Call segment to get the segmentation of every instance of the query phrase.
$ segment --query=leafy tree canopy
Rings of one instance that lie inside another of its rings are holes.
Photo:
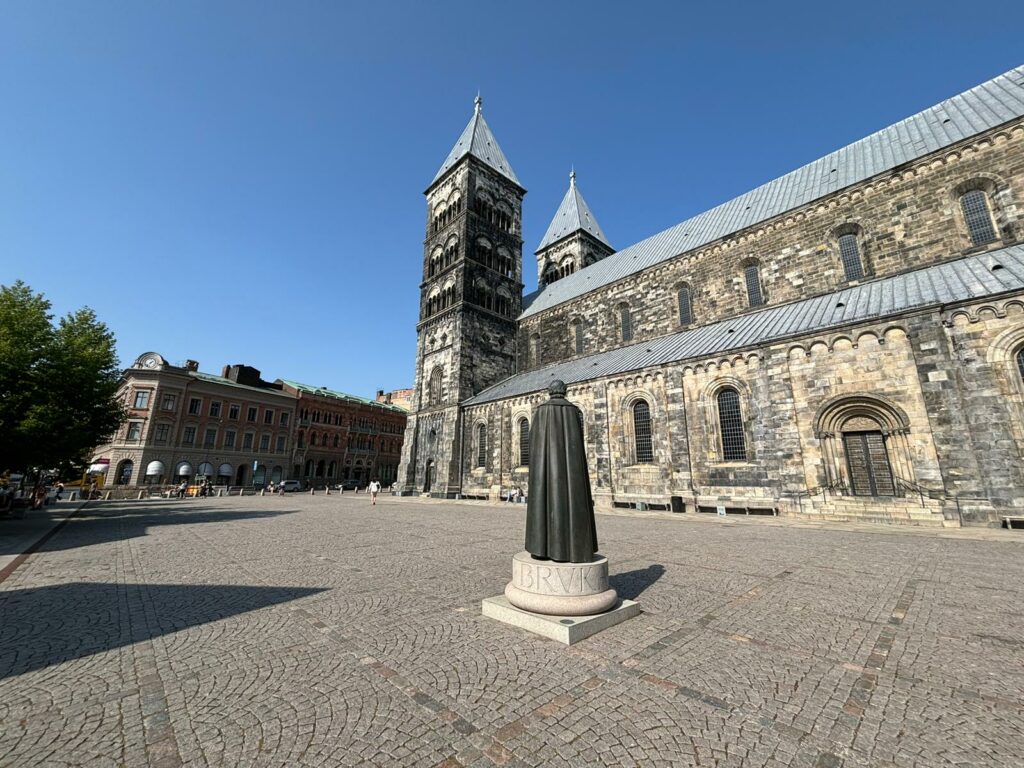
[[[116,397],[120,375],[113,333],[87,307],[68,314],[54,325],[50,302],[19,280],[11,286],[0,286],[0,471],[59,468],[68,472],[85,464],[90,451],[108,438],[124,420],[124,411]]]

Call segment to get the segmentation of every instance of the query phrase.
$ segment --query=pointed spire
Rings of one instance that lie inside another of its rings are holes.
[[[521,185],[485,120],[482,113],[483,100],[479,92],[474,100],[474,112],[469,122],[431,183],[431,187],[459,161],[467,155],[472,155],[519,186]]]
[[[611,246],[577,186],[575,168],[571,167],[569,188],[553,218],[537,250],[539,252],[554,243],[581,229],[610,248]]]

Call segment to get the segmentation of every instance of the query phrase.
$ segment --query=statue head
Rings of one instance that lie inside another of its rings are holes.
[[[552,381],[548,388],[549,395],[553,398],[556,397],[565,398],[567,391],[567,386],[563,381],[555,379],[557,380]]]

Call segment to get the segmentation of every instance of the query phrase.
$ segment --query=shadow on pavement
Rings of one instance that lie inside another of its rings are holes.
[[[77,582],[50,586],[0,591],[0,680],[196,626],[323,592],[322,588],[275,587],[224,585],[120,584]]]
[[[609,576],[610,586],[615,589],[620,598],[634,600],[665,573],[665,567],[660,564],[652,564],[646,568],[635,570]]]
[[[217,523],[250,519],[270,518],[294,513],[298,510],[233,510],[196,503],[170,507],[160,503],[114,504],[110,502],[91,503],[69,521],[67,525],[41,548],[41,552],[65,550],[147,535],[147,529],[154,526]],[[24,536],[13,535],[19,530],[38,522],[27,518],[23,521],[11,521],[20,525],[10,525],[6,530],[0,523],[0,555],[21,554]],[[45,525],[40,531],[40,535],[45,532]]]

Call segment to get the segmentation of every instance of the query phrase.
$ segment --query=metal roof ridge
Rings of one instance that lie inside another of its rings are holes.
[[[785,213],[941,149],[1024,116],[1024,66],[1018,66],[960,93],[952,96],[748,191],[633,244],[546,287],[518,317],[525,318],[581,296],[643,270]],[[911,128],[919,122],[927,123],[931,120],[949,119],[956,131],[919,133],[920,141],[913,141]],[[843,179],[841,184],[831,188],[822,182],[818,170],[832,162]],[[692,238],[680,249],[673,235],[703,224],[702,237]],[[778,196],[778,207],[766,207],[765,200],[776,191],[775,186],[792,183],[792,193]],[[957,114],[951,114],[950,106],[955,106]],[[641,253],[645,258],[632,261]],[[843,168],[839,170],[841,156]]]
[[[1009,291],[1024,291],[1024,279],[1009,268],[997,278],[983,258],[1009,260],[1024,274],[1024,245],[1017,244],[980,254],[975,254],[936,264],[924,265],[903,273],[882,277],[857,285],[720,320],[699,327],[515,374],[467,399],[462,405],[472,405],[531,394],[540,390],[539,379],[547,381],[557,373],[571,386],[595,379],[669,363],[698,359],[731,350],[778,342],[847,325],[856,325],[934,305],[974,301]],[[952,272],[962,282],[965,272],[973,277],[978,286],[960,291],[953,290],[946,272]],[[844,298],[843,313],[825,312],[829,303]],[[721,332],[732,322],[736,330],[735,337]],[[644,360],[642,348],[652,349],[651,356]],[[756,329],[758,318],[767,321],[764,328]],[[982,280],[975,270],[980,270],[988,280]]]

